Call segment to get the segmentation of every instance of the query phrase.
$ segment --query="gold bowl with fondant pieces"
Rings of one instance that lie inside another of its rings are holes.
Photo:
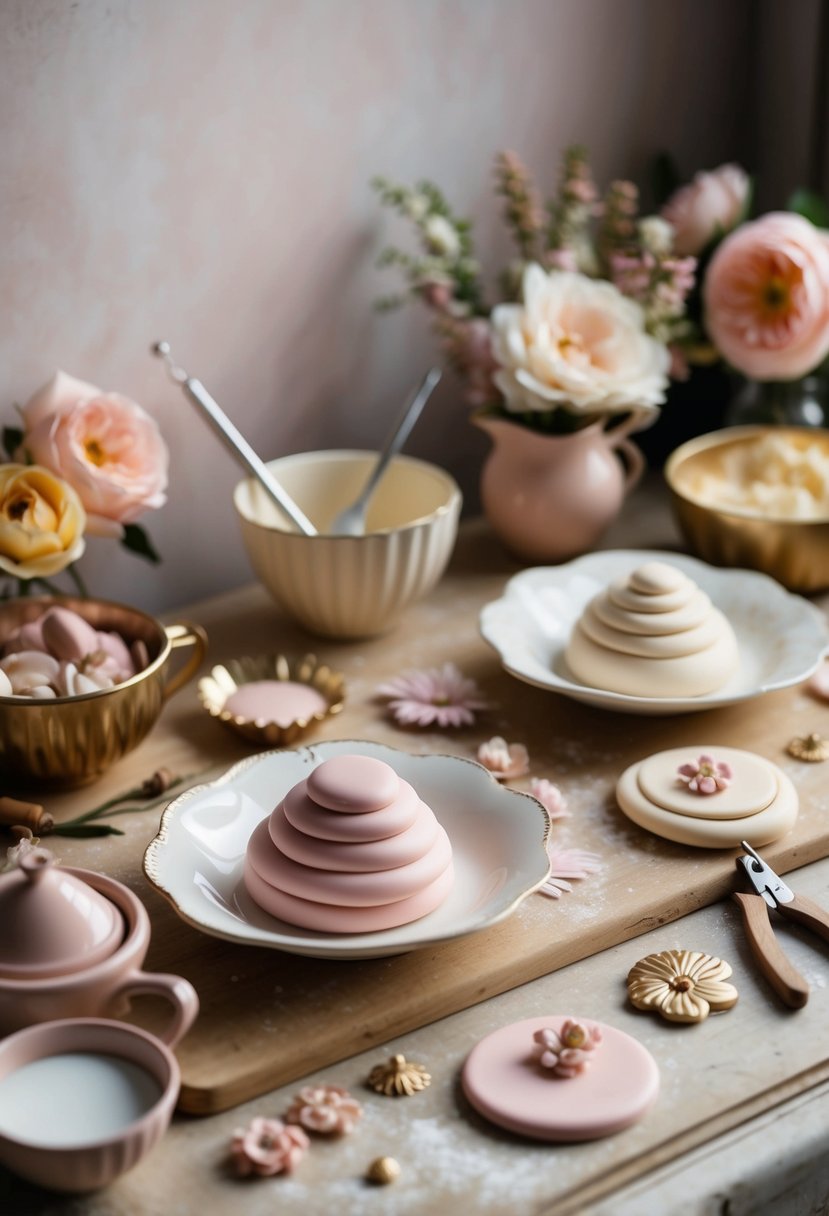
[[[733,466],[749,461],[759,445],[772,440],[786,445],[790,451],[816,455],[822,462],[829,461],[829,431],[819,428],[759,426],[733,427],[700,436],[676,448],[665,466],[665,477],[670,490],[674,512],[691,549],[702,558],[716,565],[760,570],[794,591],[810,593],[829,587],[829,510],[824,518],[798,518],[758,506],[716,500],[710,489],[718,484],[729,487],[729,500],[733,493]]]
[[[289,658],[282,653],[238,658],[214,667],[209,675],[200,680],[198,687],[201,702],[210,715],[253,744],[263,747],[287,746],[325,719],[341,712],[345,702],[344,675],[317,661],[316,655],[307,654],[301,658]]]
[[[167,699],[194,676],[207,650],[207,635],[199,625],[188,622],[166,625],[133,607],[109,601],[66,597],[36,597],[12,600],[0,605],[0,648],[16,628],[34,622],[56,604],[71,610],[95,629],[117,632],[129,646],[140,642],[146,649],[148,664],[131,677],[110,687],[71,696],[60,696],[45,700],[15,696],[0,696],[0,757],[7,790],[35,784],[78,785],[98,779],[116,760],[136,747],[153,727]],[[194,648],[179,671],[171,673],[174,649]]]

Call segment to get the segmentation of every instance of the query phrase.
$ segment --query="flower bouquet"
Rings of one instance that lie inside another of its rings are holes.
[[[169,453],[156,423],[139,405],[118,393],[106,392],[59,371],[20,411],[20,426],[4,426],[1,438],[10,462],[0,464],[0,575],[9,576],[1,598],[14,594],[27,595],[38,584],[48,592],[61,594],[50,580],[65,569],[82,596],[87,591],[75,564],[84,552],[86,534],[116,538],[128,549],[155,563],[160,560],[146,532],[135,521],[144,511],[164,505]]]
[[[660,216],[638,216],[638,190],[632,182],[614,181],[600,199],[583,149],[574,147],[564,154],[557,191],[545,207],[526,168],[512,152],[499,153],[495,165],[497,193],[503,201],[504,219],[516,245],[516,257],[499,273],[499,302],[489,303],[473,247],[470,223],[457,217],[439,189],[426,181],[411,189],[379,178],[373,183],[382,201],[414,223],[421,248],[414,255],[392,246],[381,253],[380,265],[396,266],[403,272],[409,295],[421,298],[434,314],[436,330],[448,361],[461,376],[467,403],[488,414],[501,415],[544,434],[564,434],[622,415],[635,415],[637,427],[653,421],[665,396],[670,372],[684,370],[687,351],[699,342],[700,331],[687,314],[686,301],[694,284],[696,258],[677,252],[672,225]],[[380,300],[381,307],[402,304],[404,294]]]

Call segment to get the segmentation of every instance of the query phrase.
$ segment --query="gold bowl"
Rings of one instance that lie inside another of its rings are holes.
[[[673,509],[690,548],[699,556],[715,565],[756,569],[770,575],[790,590],[809,594],[829,587],[829,519],[807,520],[776,516],[755,507],[713,504],[708,494],[703,498],[700,487],[705,476],[726,477],[726,457],[741,447],[754,444],[773,434],[801,449],[817,444],[829,459],[829,432],[814,428],[756,426],[729,428],[704,435],[683,444],[673,452],[665,466],[665,475],[671,494]]]
[[[81,695],[46,700],[0,696],[0,771],[5,779],[18,785],[47,783],[76,786],[96,779],[117,760],[138,745],[154,725],[167,698],[193,677],[207,649],[207,636],[200,626],[185,622],[166,626],[138,609],[112,602],[65,597],[21,598],[0,604],[0,646],[14,629],[41,616],[48,608],[57,604],[71,609],[97,630],[114,630],[129,644],[142,640],[151,660],[142,671],[114,687]],[[172,651],[182,647],[194,647],[194,652],[174,675],[168,675]]]
[[[281,747],[290,745],[313,725],[341,712],[345,699],[344,676],[318,661],[312,653],[292,660],[281,654],[239,658],[214,667],[209,675],[198,681],[199,697],[209,714],[249,741],[261,747]],[[305,718],[299,718],[287,724],[244,717],[227,710],[225,706],[230,696],[243,684],[264,680],[291,681],[308,685],[318,691],[327,701],[326,709]]]

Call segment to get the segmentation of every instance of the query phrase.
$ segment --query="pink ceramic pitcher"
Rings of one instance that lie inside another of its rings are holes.
[[[472,420],[492,438],[494,445],[481,473],[481,494],[483,509],[492,528],[507,547],[519,557],[530,562],[560,562],[589,550],[616,516],[627,493],[637,484],[645,465],[640,451],[626,436],[642,422],[638,414],[608,431],[601,421],[567,435],[544,435],[502,417],[479,414]]]

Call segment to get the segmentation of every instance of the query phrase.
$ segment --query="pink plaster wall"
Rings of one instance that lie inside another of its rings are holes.
[[[523,153],[550,187],[561,147],[575,140],[589,143],[600,178],[644,171],[651,152],[669,146],[688,171],[741,155],[751,0],[254,0],[5,0],[0,8],[0,110],[3,134],[0,209],[2,420],[58,367],[134,397],[158,417],[173,453],[173,483],[168,507],[146,521],[166,560],[158,571],[94,541],[84,564],[95,591],[159,609],[248,579],[229,496],[237,470],[146,350],[164,335],[185,367],[203,379],[264,456],[315,447],[372,445],[381,439],[403,396],[433,356],[425,322],[413,311],[391,316],[373,313],[370,301],[391,285],[372,263],[381,244],[401,230],[379,214],[366,181],[378,171],[407,180],[431,175],[477,220],[480,250],[505,253],[490,189],[490,155],[504,145]],[[447,465],[471,488],[484,444],[468,426],[452,383],[443,384],[410,447]]]

